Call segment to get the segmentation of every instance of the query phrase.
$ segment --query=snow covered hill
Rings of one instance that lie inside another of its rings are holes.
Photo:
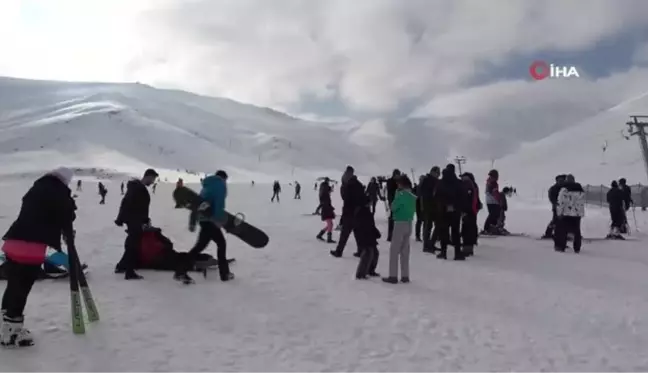
[[[626,177],[631,184],[640,183],[646,185],[648,181],[638,140],[635,135],[626,141],[627,127],[626,122],[630,120],[629,115],[648,115],[648,93],[616,106],[563,131],[557,132],[539,141],[523,146],[518,152],[496,161],[496,168],[502,170],[506,180],[511,183],[530,187],[545,186],[553,181],[554,176],[559,173],[573,173],[581,183],[589,183],[594,185],[609,184],[611,180]],[[604,144],[608,145],[604,154],[602,149]],[[482,163],[481,168],[486,168]]]
[[[382,157],[397,157],[397,149],[385,149],[379,154],[366,150],[390,139],[390,134],[377,133],[375,128],[354,123],[338,125],[300,120],[270,109],[241,104],[230,100],[200,96],[182,91],[162,90],[139,84],[109,84],[71,83],[0,78],[0,162],[3,175],[36,172],[61,164],[82,168],[99,168],[137,174],[147,165],[169,171],[164,174],[174,178],[175,173],[211,172],[219,168],[227,168],[234,180],[270,180],[326,173],[337,176],[346,164],[351,163],[368,173],[382,172],[378,166]]]

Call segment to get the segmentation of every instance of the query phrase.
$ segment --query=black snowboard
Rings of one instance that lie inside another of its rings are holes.
[[[224,222],[214,222],[222,224],[222,228],[227,232],[237,237],[252,247],[259,249],[264,247],[269,243],[269,238],[266,233],[254,226],[244,221],[243,217],[239,215],[236,216],[226,211],[226,218]],[[200,206],[205,202],[198,193],[189,188],[183,186],[175,189],[173,193],[173,197],[176,204],[188,209],[197,214]]]

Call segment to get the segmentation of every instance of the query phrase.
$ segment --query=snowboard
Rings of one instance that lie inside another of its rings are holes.
[[[213,222],[219,225],[227,232],[237,237],[254,248],[260,249],[266,246],[269,242],[269,238],[267,234],[258,228],[244,221],[244,215],[240,214],[234,215],[226,211],[226,216],[224,220],[219,222],[215,221]],[[175,189],[173,195],[176,204],[188,209],[194,213],[201,213],[197,211],[205,201],[201,198],[199,194],[189,188],[183,186]]]

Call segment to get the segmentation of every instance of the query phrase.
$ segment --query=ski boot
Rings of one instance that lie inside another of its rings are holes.
[[[395,277],[385,277],[387,278],[383,278],[382,281],[388,283],[392,284],[396,284],[398,283],[398,279]]]
[[[332,232],[328,232],[327,234],[327,238],[326,243],[336,243],[336,241],[332,239]]]
[[[2,325],[0,328],[0,345],[3,347],[13,348],[14,347],[26,347],[34,345],[34,341],[29,330],[23,327],[23,317],[17,318],[11,318],[4,316]]]
[[[185,285],[195,284],[195,281],[186,273],[175,273],[173,279],[179,282],[180,282]]]
[[[323,228],[318,234],[316,237],[316,239],[321,240],[319,241],[324,241],[323,234],[324,236],[325,231]]]
[[[235,278],[234,274],[230,272],[225,277],[221,277],[221,280],[224,282],[233,280]]]

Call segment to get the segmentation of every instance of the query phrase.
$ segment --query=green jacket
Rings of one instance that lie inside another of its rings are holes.
[[[409,190],[398,190],[392,203],[391,209],[392,215],[392,219],[395,221],[406,221],[410,222],[413,221],[416,211],[416,205],[417,197]]]

